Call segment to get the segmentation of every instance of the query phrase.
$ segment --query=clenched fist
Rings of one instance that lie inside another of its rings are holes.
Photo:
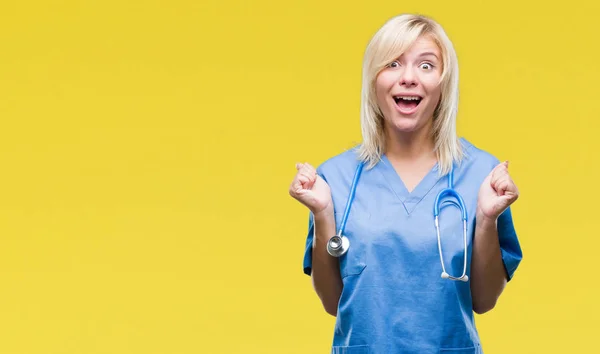
[[[316,169],[307,163],[297,163],[296,165],[297,173],[290,186],[289,191],[290,195],[307,207],[315,215],[325,211],[329,212],[333,212],[333,205],[330,188],[326,182],[317,174]]]
[[[483,217],[495,220],[513,203],[519,198],[519,192],[517,187],[508,173],[508,162],[504,162],[497,165],[484,180],[479,190],[477,212]]]

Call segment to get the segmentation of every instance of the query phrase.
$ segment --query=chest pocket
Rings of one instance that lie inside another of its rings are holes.
[[[345,229],[343,234],[349,239],[349,248],[347,252],[339,258],[340,266],[340,271],[342,279],[351,276],[355,276],[361,274],[367,265],[367,251],[369,236],[368,227],[370,219],[370,214],[366,213],[351,213],[346,223]],[[336,224],[338,228],[341,224],[343,216],[343,212],[335,213]]]

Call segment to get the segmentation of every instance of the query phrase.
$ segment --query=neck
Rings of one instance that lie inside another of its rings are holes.
[[[418,131],[409,133],[402,133],[391,129],[387,129],[386,136],[386,143],[385,152],[388,159],[398,161],[407,161],[438,159],[434,151],[435,146],[433,137],[430,133],[430,129],[422,129]]]

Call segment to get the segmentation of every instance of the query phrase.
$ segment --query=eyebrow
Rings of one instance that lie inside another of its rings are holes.
[[[429,56],[433,56],[437,59],[439,60],[438,56],[433,52],[424,52],[419,55],[419,57]]]

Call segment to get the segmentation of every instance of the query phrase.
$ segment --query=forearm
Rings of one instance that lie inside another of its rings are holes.
[[[338,259],[329,255],[326,248],[328,240],[334,235],[336,231],[335,220],[333,211],[325,211],[314,216],[315,230],[312,254],[312,272],[311,276],[314,288],[322,303],[326,311],[333,316],[337,316],[337,308],[343,285],[341,278]]]
[[[497,229],[497,220],[487,218],[478,212],[476,222],[476,227],[473,245],[471,268],[471,288],[473,304],[473,308],[475,312],[481,314],[490,310],[494,307],[506,284],[507,280],[502,258]]]

